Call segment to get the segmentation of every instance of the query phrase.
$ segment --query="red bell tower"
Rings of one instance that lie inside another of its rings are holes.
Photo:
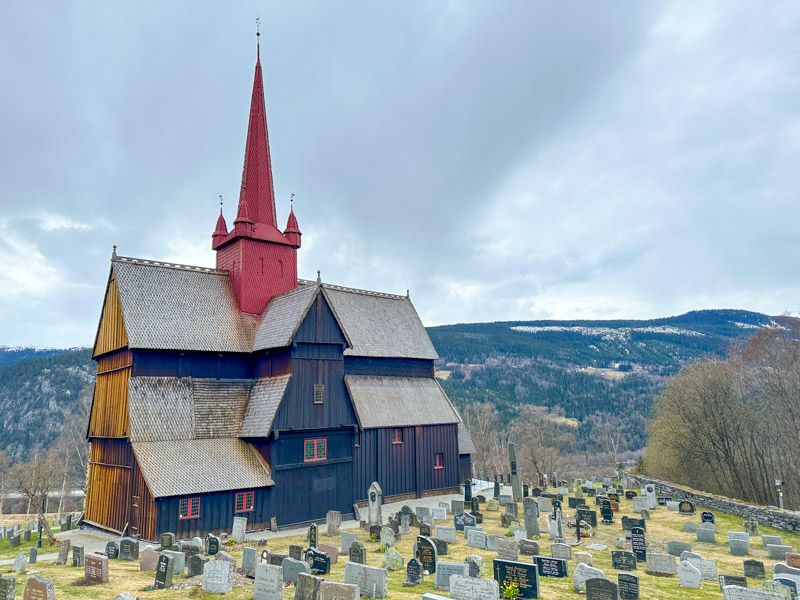
[[[276,213],[260,56],[260,44],[257,44],[257,55],[239,203],[233,229],[229,232],[221,213],[212,237],[212,247],[216,252],[217,269],[228,271],[238,306],[242,312],[260,315],[271,298],[291,290],[297,287],[297,250],[301,244],[301,234],[292,209],[286,228],[282,233],[277,227]]]

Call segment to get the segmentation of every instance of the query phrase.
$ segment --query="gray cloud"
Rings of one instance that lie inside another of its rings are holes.
[[[793,3],[616,4],[516,2],[383,2],[228,3],[29,3],[7,7],[0,28],[0,132],[0,343],[88,344],[93,338],[113,243],[125,254],[213,265],[210,238],[220,192],[230,221],[238,194],[254,54],[252,17],[260,10],[263,22],[262,51],[279,219],[284,220],[292,191],[304,236],[300,273],[342,284],[401,292],[408,287],[425,322],[581,317],[656,316],[696,308],[732,306],[772,312],[797,311],[800,233],[798,201],[800,9]]]

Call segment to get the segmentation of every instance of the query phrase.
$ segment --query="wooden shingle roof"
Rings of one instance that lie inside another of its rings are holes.
[[[379,376],[359,376],[347,375],[344,380],[360,424],[362,429],[460,423],[460,420],[449,400],[434,378]]]

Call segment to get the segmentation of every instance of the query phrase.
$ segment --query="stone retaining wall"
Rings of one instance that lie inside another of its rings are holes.
[[[628,479],[640,486],[650,483],[655,484],[657,496],[669,496],[678,501],[685,499],[707,508],[712,511],[717,510],[722,512],[756,520],[760,523],[785,531],[794,532],[800,532],[800,513],[776,508],[748,504],[741,501],[698,491],[693,489],[656,479],[627,473]]]

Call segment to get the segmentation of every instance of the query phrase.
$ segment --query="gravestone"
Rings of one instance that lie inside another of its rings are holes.
[[[151,571],[155,571],[157,567],[159,558],[159,553],[153,548],[147,547],[142,550],[139,557],[139,570],[144,572]]]
[[[168,550],[164,550],[160,552],[162,555],[166,555],[172,558],[173,572],[175,574],[182,574],[185,569],[185,562],[186,558],[184,553],[182,552]]]
[[[499,585],[497,581],[493,580],[479,579],[471,577],[458,575],[452,575],[449,584],[450,593],[453,600],[499,600]]]
[[[357,540],[356,535],[350,532],[342,531],[341,534],[341,553],[346,555],[349,554],[351,544]]]
[[[769,544],[766,546],[768,554],[768,557],[775,560],[785,560],[787,554],[793,550],[792,546],[786,545]]]
[[[294,600],[316,600],[322,579],[319,577],[309,574],[303,573],[298,573],[297,582],[295,586]]]
[[[587,580],[594,578],[605,578],[605,573],[601,570],[583,563],[578,563],[573,572],[573,586],[575,591],[579,592],[583,592]]]
[[[468,555],[464,562],[467,569],[467,573],[469,577],[482,577],[485,573],[485,561],[483,557],[479,555]]]
[[[406,564],[406,579],[403,586],[415,586],[420,584],[424,580],[423,567],[422,563],[417,558],[413,558]]]
[[[242,565],[241,567],[245,575],[253,579],[255,575],[255,567],[258,556],[258,550],[254,547],[244,547],[242,557]]]
[[[530,497],[523,499],[523,506],[524,524],[527,538],[531,538],[539,535],[540,531],[538,522],[539,512],[539,506],[535,499]]]
[[[678,512],[683,515],[691,515],[695,514],[695,504],[689,501],[685,500],[679,503],[678,508]],[[713,514],[712,516],[712,523],[713,521]]]
[[[467,533],[467,545],[474,548],[486,549],[487,543],[487,535],[484,531],[476,529],[470,529]]]
[[[176,538],[175,534],[171,532],[165,532],[160,535],[160,549],[171,550],[175,544]]]
[[[645,487],[645,495],[649,505],[645,508],[651,509],[655,509],[657,505],[656,495],[655,490],[655,486],[652,484],[647,484]]]
[[[605,578],[591,578],[586,581],[585,587],[587,600],[618,600],[618,590],[617,585]]]
[[[368,525],[382,525],[382,498],[383,496],[381,487],[377,482],[373,482],[368,488],[367,495],[369,503],[368,516]]]
[[[646,573],[653,575],[671,576],[677,574],[677,565],[674,555],[649,552],[646,557]]]
[[[675,540],[671,540],[667,542],[667,553],[673,556],[680,556],[684,552],[691,552],[692,548],[691,544],[684,542]]]
[[[0,600],[15,600],[15,589],[16,579],[10,576],[0,575]]]
[[[430,538],[423,536],[417,536],[416,553],[416,558],[420,560],[423,565],[425,571],[429,573],[435,573],[437,566],[437,561],[438,553],[435,545]]]
[[[785,559],[787,564],[791,567],[800,568],[800,553],[792,552],[787,552]]]
[[[465,512],[461,512],[454,515],[454,526],[457,531],[462,531],[463,533],[465,527],[470,526],[476,526],[477,522],[475,516],[469,513]]]
[[[451,500],[451,511],[454,515],[465,511],[465,505],[463,500]]]
[[[97,584],[108,583],[109,579],[109,560],[106,556],[90,555],[86,555],[84,561],[84,574],[86,582],[90,584]]]
[[[66,565],[69,556],[69,552],[71,545],[70,540],[66,539],[60,541],[59,550],[58,556],[56,562],[57,565]]]
[[[420,532],[419,534],[424,536],[429,537],[432,535],[432,526],[428,523],[423,523],[425,522],[421,523],[420,524],[419,528]]]
[[[698,524],[696,530],[696,538],[698,542],[716,544],[716,525],[709,522]]]
[[[55,585],[53,581],[37,575],[35,575],[28,578],[23,595],[23,600],[56,600]]]
[[[744,519],[743,526],[744,530],[752,536],[759,536],[759,525],[757,519]]]
[[[403,568],[405,561],[404,557],[398,550],[393,547],[388,547],[384,553],[383,560],[383,567],[389,571],[396,571]]]
[[[310,570],[309,565],[304,561],[288,557],[283,559],[281,566],[283,579],[287,583],[296,584],[298,574],[303,573],[310,574]]]
[[[517,541],[504,538],[497,541],[497,557],[502,560],[511,561],[517,561],[519,553],[519,545]]]
[[[320,584],[316,600],[359,600],[360,595],[358,586],[351,584],[323,580]]]
[[[456,531],[454,527],[450,527],[436,526],[436,537],[449,543],[456,543]]]
[[[174,568],[174,559],[166,554],[160,554],[156,568],[154,584],[154,589],[166,589],[171,587]]]
[[[326,534],[329,536],[334,536],[339,535],[340,528],[342,519],[342,515],[340,511],[328,511],[326,514]]]
[[[125,537],[120,540],[119,545],[120,550],[119,553],[119,558],[122,560],[137,560],[139,557],[139,542],[128,537]]]
[[[571,548],[569,545],[562,543],[555,543],[551,545],[551,556],[554,558],[568,560],[572,558],[571,553]]]
[[[307,541],[310,547],[313,548],[317,547],[318,541],[318,528],[316,523],[312,523],[309,527],[307,531]]]
[[[541,495],[538,499],[539,514],[545,513],[549,513],[553,510],[552,499]]]
[[[303,560],[303,549],[301,545],[297,544],[290,544],[288,549],[290,557],[296,560]]]
[[[534,563],[537,567],[538,575],[541,577],[547,577],[564,578],[568,576],[568,563],[566,559],[555,558],[543,556],[534,556]]]
[[[396,536],[393,527],[383,526],[380,533],[380,540],[382,544],[388,547],[394,546],[395,544]]]
[[[366,564],[366,550],[363,544],[355,540],[350,546],[348,554],[348,558],[350,562],[361,564]]]
[[[716,581],[717,579],[717,565],[715,560],[710,559],[706,559],[701,556],[691,553],[687,553],[686,557],[680,560],[686,560],[700,571],[702,579]]]
[[[311,574],[316,575],[324,575],[330,573],[330,557],[325,553],[313,547],[305,551],[305,562],[309,565]]]
[[[798,596],[798,579],[794,579],[786,576],[774,576],[773,581],[777,582],[789,588],[791,593],[792,600],[796,600]]]
[[[76,545],[72,547],[72,567],[80,567],[84,566],[84,557],[85,555],[83,546]]]
[[[450,576],[455,575],[468,576],[467,568],[465,563],[460,563],[440,561],[437,564],[437,569],[435,575],[435,588],[442,590],[450,590]]]
[[[771,535],[761,535],[762,546],[766,548],[766,546],[771,544],[778,545],[782,545],[782,540],[781,536]]]
[[[631,528],[631,542],[632,550],[635,555],[638,562],[645,562],[647,557],[646,537],[644,529],[636,527]]]
[[[202,575],[205,563],[210,559],[206,556],[199,554],[197,554],[190,557],[188,561],[188,577],[196,577]]]
[[[202,583],[202,589],[207,592],[222,594],[229,593],[232,588],[231,577],[233,569],[231,563],[221,560],[209,561],[204,565]]]
[[[431,517],[435,520],[442,520],[447,519],[447,509],[442,507],[432,507],[431,510]],[[471,512],[475,513],[478,512],[478,502],[477,498],[473,498],[473,509]]]
[[[242,542],[245,540],[245,536],[247,524],[247,517],[238,516],[233,517],[232,531],[231,536],[237,541]]]
[[[677,569],[679,581],[681,587],[695,588],[699,588],[702,582],[702,577],[699,569],[688,561],[681,561]]]
[[[723,574],[718,576],[720,587],[721,590],[727,585],[734,585],[743,587],[747,587],[747,580],[744,576],[726,575]]]
[[[38,549],[35,547],[31,547],[29,551],[29,555],[28,562],[30,564],[36,564],[38,555]],[[2,598],[0,598],[0,600],[2,600]]]
[[[715,523],[715,516],[713,512],[708,511],[705,511],[701,512],[701,522],[706,522]]]
[[[628,571],[636,570],[637,564],[636,555],[632,552],[618,550],[620,551],[612,551],[611,555],[612,561],[612,568],[617,570]]]
[[[501,588],[509,584],[516,584],[519,590],[518,598],[527,600],[539,597],[539,585],[537,569],[535,565],[526,563],[497,559],[493,559],[493,578],[497,582]]]
[[[578,508],[575,513],[580,517],[581,520],[584,521],[593,528],[597,528],[597,512],[593,510]]]
[[[337,547],[329,544],[319,543],[318,550],[325,553],[330,558],[330,562],[332,565],[338,563],[338,559],[339,551]]]
[[[210,556],[214,556],[219,552],[220,548],[220,539],[216,536],[209,534],[207,538],[206,543],[207,554]]]
[[[448,554],[449,548],[449,544],[445,540],[441,540],[436,538],[432,538],[437,550],[437,556],[444,556]]]
[[[761,579],[765,579],[765,564],[761,561],[752,559],[748,559],[743,561],[744,576],[748,578]]]
[[[749,534],[742,532],[728,532],[728,538],[730,553],[735,556],[744,556],[749,555],[749,547],[750,543]]]
[[[388,573],[384,568],[372,567],[356,563],[349,562],[345,564],[345,583],[358,586],[362,597],[377,598],[383,598],[387,596],[388,592]]]
[[[268,564],[260,564],[256,565],[254,586],[253,588],[254,600],[282,600],[283,580],[283,576],[281,567]]]
[[[763,596],[756,596],[757,600],[793,600],[791,588],[777,581],[772,580],[762,581]],[[723,596],[725,600],[752,600],[753,596],[748,596],[742,594],[744,593],[752,593],[754,590],[737,586],[730,586],[723,589]],[[732,590],[736,590],[736,594],[731,595]]]
[[[215,560],[220,561],[225,561],[231,563],[233,571],[237,566],[237,559],[227,552],[223,550],[218,553]]]
[[[618,573],[618,591],[620,600],[639,600],[639,580],[638,576],[628,573]]]
[[[472,483],[469,479],[464,481],[464,502],[467,503],[471,501],[472,497]]]
[[[110,559],[116,559],[119,555],[119,546],[115,541],[110,541],[106,544],[105,551],[105,555]]]
[[[525,555],[534,556],[539,554],[539,545],[536,541],[522,538],[518,543],[519,545],[519,553]]]
[[[27,559],[24,552],[19,552],[15,558],[12,567],[13,572],[17,574],[21,574],[25,571],[25,567],[27,563]]]

